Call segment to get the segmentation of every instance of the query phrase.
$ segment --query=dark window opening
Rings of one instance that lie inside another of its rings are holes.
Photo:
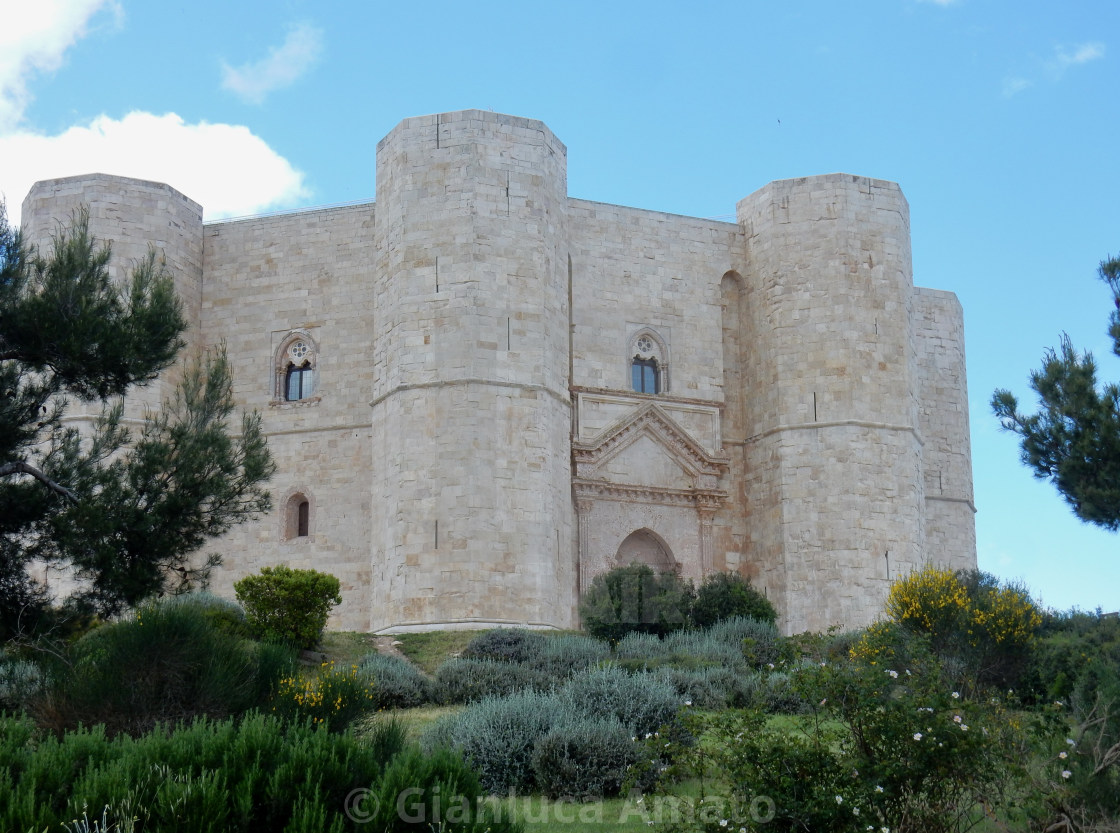
[[[298,503],[297,514],[297,537],[305,537],[309,535],[309,503],[306,499]]]
[[[659,393],[658,365],[656,359],[643,359],[635,357],[632,363],[632,387],[635,392],[654,394]]]
[[[313,371],[311,365],[306,363],[298,368],[293,364],[288,364],[285,383],[285,400],[290,401],[296,401],[310,397],[313,392]]]

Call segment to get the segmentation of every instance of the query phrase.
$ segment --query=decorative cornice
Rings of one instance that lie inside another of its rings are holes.
[[[828,421],[799,423],[776,426],[748,437],[745,444],[751,444],[759,440],[774,434],[790,431],[815,430],[834,427],[859,427],[887,431],[911,433],[920,445],[924,446],[924,442],[918,429],[912,426],[896,424],[875,422],[863,420],[850,419]]]
[[[718,511],[728,496],[726,491],[711,489],[681,489],[611,483],[606,481],[577,478],[572,483],[577,500],[604,500],[691,507],[700,510]]]
[[[579,386],[570,386],[573,400],[576,394],[582,393],[614,397],[623,397],[638,401],[661,402],[705,407],[715,409],[721,412],[727,407],[723,401],[684,397],[667,393],[655,394],[647,394],[616,389]]]

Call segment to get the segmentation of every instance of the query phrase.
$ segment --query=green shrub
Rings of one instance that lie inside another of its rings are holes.
[[[733,639],[715,639],[710,631],[680,631],[667,636],[664,641],[667,654],[666,661],[680,667],[700,668],[710,666],[737,668],[745,667],[744,657],[741,645]]]
[[[645,673],[631,674],[616,666],[604,666],[573,677],[556,691],[558,696],[569,704],[570,713],[578,715],[594,715],[598,717],[614,717],[633,735],[651,734],[673,721],[683,703],[674,688],[662,678]]]
[[[251,638],[254,634],[248,624],[245,612],[238,603],[207,591],[192,592],[164,598],[158,602],[162,607],[189,606],[199,609],[216,629],[244,638]]]
[[[484,801],[486,796],[478,776],[464,760],[461,754],[449,749],[437,749],[427,756],[412,748],[394,759],[365,804],[354,805],[354,817],[359,829],[375,830],[379,833],[405,833],[416,830],[457,831],[464,833],[519,833],[520,827],[508,818],[500,818],[490,803]]]
[[[511,791],[522,792],[530,790],[533,785],[532,755],[536,742],[556,725],[572,721],[563,701],[555,695],[529,691],[523,691],[505,697],[484,699],[469,706],[461,712],[440,720],[425,732],[422,741],[427,749],[449,746],[458,749],[478,771],[482,787],[491,794],[504,795]]]
[[[341,731],[359,716],[375,708],[375,699],[370,681],[363,675],[359,675],[357,667],[340,668],[325,662],[314,677],[309,677],[299,673],[293,673],[279,680],[271,700],[271,711],[280,717],[299,722],[307,720],[314,725],[322,724],[334,731]]]
[[[554,682],[549,676],[523,665],[500,661],[456,658],[449,660],[437,669],[434,682],[435,700],[446,705],[472,703],[489,697],[498,697],[524,690],[548,690]]]
[[[632,765],[637,762],[640,749],[624,726],[615,720],[589,720],[554,728],[537,740],[531,757],[536,786],[545,796],[554,799],[594,800],[618,795]]]
[[[333,576],[313,570],[291,569],[284,566],[262,568],[260,575],[242,577],[234,586],[237,598],[244,608],[250,628],[262,639],[288,643],[301,648],[311,648],[318,642],[326,623],[330,610],[341,602],[339,580]]]
[[[787,642],[781,636],[773,623],[745,617],[733,617],[716,623],[706,631],[711,639],[738,647],[742,657],[751,665],[758,668],[766,667],[772,664],[777,664],[791,652]]]
[[[404,748],[404,731],[398,724],[385,722],[359,742],[347,734],[338,735],[303,724],[290,724],[254,713],[237,722],[200,720],[169,730],[164,728],[133,738],[122,735],[110,740],[101,727],[37,738],[28,723],[0,717],[0,772],[5,772],[5,801],[0,802],[0,830],[55,830],[88,812],[104,817],[118,829],[188,833],[192,831],[325,830],[353,829],[344,814],[354,790],[378,784],[390,760]]]
[[[719,709],[727,707],[730,703],[732,690],[739,675],[730,669],[713,667],[689,669],[667,666],[659,669],[654,673],[673,687],[679,702],[703,709]]]
[[[696,591],[696,597],[691,608],[691,621],[695,627],[706,628],[724,620],[736,617],[748,617],[774,625],[777,619],[776,609],[764,594],[754,588],[749,579],[737,573],[719,572],[708,575]]]
[[[0,710],[22,711],[42,690],[44,682],[41,668],[35,663],[25,660],[6,659],[0,653]]]
[[[591,637],[579,635],[556,635],[542,638],[535,651],[525,662],[527,666],[553,680],[560,680],[585,670],[609,659],[611,654],[609,646],[600,640]]]
[[[976,570],[955,572],[929,565],[893,583],[885,607],[891,619],[911,632],[928,637],[935,653],[947,671],[955,677],[954,684],[970,693],[987,685],[1003,689],[1018,686],[1020,675],[1026,668],[1042,622],[1041,614],[1024,588],[1001,582],[993,576]]]
[[[694,591],[690,582],[683,581],[675,573],[669,572],[658,575],[647,565],[635,563],[595,576],[590,587],[580,602],[580,613],[586,632],[597,638],[617,642],[629,633],[636,632],[662,635],[687,627]]]
[[[67,664],[60,664],[49,673],[49,683],[30,708],[42,726],[56,731],[77,726],[104,723],[109,734],[146,732],[158,722],[168,723],[203,715],[216,718],[237,714],[261,702],[261,696],[270,689],[285,665],[277,651],[217,630],[204,611],[195,605],[153,603],[140,608],[132,619],[106,625],[87,634],[71,647]]]
[[[500,628],[483,632],[474,638],[461,653],[461,657],[471,659],[483,659],[516,663],[524,663],[530,660],[537,652],[544,637],[539,633],[525,629]]]
[[[363,658],[359,664],[359,673],[371,683],[374,705],[377,709],[400,708],[413,708],[429,702],[433,699],[433,686],[431,681],[411,663],[399,657],[374,653]]]
[[[629,632],[615,644],[614,653],[619,660],[642,660],[649,661],[668,656],[669,649],[666,643],[657,635],[640,632]]]

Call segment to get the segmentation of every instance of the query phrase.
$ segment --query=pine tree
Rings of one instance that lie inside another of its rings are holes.
[[[1120,529],[1120,386],[1112,382],[1098,389],[1095,361],[1089,352],[1078,353],[1064,334],[1059,349],[1046,351],[1041,369],[1031,373],[1031,386],[1039,396],[1041,408],[1036,414],[1026,415],[1019,412],[1016,398],[1007,390],[998,390],[993,394],[992,407],[1003,428],[1021,436],[1021,460],[1038,478],[1050,480],[1081,519],[1113,531]],[[1100,264],[1098,275],[1110,286],[1116,308],[1111,312],[1109,333],[1113,341],[1113,352],[1120,356],[1120,258],[1109,258]]]
[[[170,274],[153,250],[122,285],[109,278],[110,249],[90,236],[87,215],[80,213],[58,232],[48,255],[29,249],[9,225],[0,202],[0,632],[25,626],[45,607],[47,596],[28,571],[34,564],[68,566],[82,582],[76,602],[104,614],[114,613],[143,599],[200,580],[217,561],[216,555],[200,561],[195,555],[205,542],[245,519],[268,509],[271,501],[264,485],[274,470],[256,413],[243,416],[238,436],[231,435],[232,373],[223,348],[218,348],[187,363],[173,396],[135,434],[123,425],[123,398],[132,388],[152,382],[177,359],[186,325]],[[74,400],[102,409],[90,429],[83,431],[63,419]]]

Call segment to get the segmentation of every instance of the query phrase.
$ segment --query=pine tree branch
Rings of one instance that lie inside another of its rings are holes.
[[[50,490],[65,497],[75,504],[79,502],[76,494],[71,490],[52,480],[41,470],[22,461],[18,461],[0,465],[0,477],[18,473],[28,474],[45,485]]]

